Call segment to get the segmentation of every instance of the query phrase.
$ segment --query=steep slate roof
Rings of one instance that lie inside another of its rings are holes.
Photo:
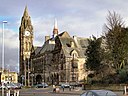
[[[62,45],[66,47],[71,45],[71,42],[74,42],[76,48],[76,45],[73,38],[71,38],[69,34],[67,32],[63,32],[57,36],[59,37],[59,38]]]
[[[41,49],[41,47],[37,46],[39,47],[35,46],[34,49],[35,55],[37,55]]]
[[[59,34],[58,35],[58,36],[63,37],[69,37],[70,39],[70,34],[69,36],[68,32],[65,31]]]
[[[81,48],[77,47],[76,43],[72,37],[70,37],[70,35],[66,32],[64,32],[58,35],[58,36],[62,45],[62,49],[66,57],[70,57],[71,56],[71,52],[74,50],[76,50],[80,58],[81,57],[85,57],[85,56]],[[74,47],[71,47],[71,42],[74,42]]]
[[[76,50],[78,54],[79,57],[85,57],[85,55],[84,54],[86,49],[88,45],[88,40],[86,38],[76,37],[78,38],[74,40],[74,38],[70,37],[71,36],[67,33],[69,32],[64,31],[66,32],[63,32],[59,34],[58,34],[57,38],[58,37],[62,45],[62,49],[64,53],[64,54],[66,57],[70,57],[71,56],[71,52],[74,50]],[[56,40],[52,38],[48,40],[42,45],[44,46],[40,47],[34,47],[35,53],[35,55],[44,53],[50,51],[54,51],[55,45],[54,43],[48,43],[52,41],[54,42]],[[71,42],[74,42],[74,47],[71,47]]]
[[[79,51],[83,54],[85,54],[88,44],[88,39],[87,38],[77,37],[76,37],[75,41],[77,45],[81,51]]]
[[[88,44],[88,39],[87,38],[77,37],[76,36],[77,40],[76,43],[77,41],[77,46],[83,48],[87,48]]]
[[[52,43],[48,43],[51,42],[49,41],[54,42],[54,40],[50,39],[49,40],[45,42],[40,51],[40,55],[42,53],[44,53],[48,51],[53,51],[55,46],[56,45]]]

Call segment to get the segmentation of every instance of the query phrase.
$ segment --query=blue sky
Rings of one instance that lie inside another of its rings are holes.
[[[5,20],[9,22],[5,25],[5,65],[6,69],[7,67],[14,71],[18,71],[18,66],[19,59],[18,61],[19,43],[19,28],[22,16],[23,16],[24,9],[27,4],[28,8],[29,14],[31,17],[32,22],[34,29],[34,45],[40,46],[43,44],[45,35],[49,35],[52,36],[52,32],[54,24],[54,19],[57,18],[59,31],[60,33],[64,31],[68,31],[68,32],[71,36],[75,35],[79,37],[83,37],[88,38],[93,35],[98,36],[98,37],[103,34],[103,26],[106,22],[106,18],[108,13],[108,11],[114,11],[121,15],[121,16],[125,22],[126,26],[128,25],[128,9],[127,4],[128,6],[128,1],[126,0],[0,0],[1,1],[0,6],[0,34],[0,54],[2,51],[1,47],[2,45],[2,21]],[[1,63],[1,54],[0,56],[0,65]]]

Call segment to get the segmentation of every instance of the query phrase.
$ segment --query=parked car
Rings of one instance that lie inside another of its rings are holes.
[[[19,83],[14,83],[14,84],[16,87],[16,89],[21,89],[23,86],[23,84]]]
[[[69,88],[71,86],[67,83],[63,83],[65,84],[61,84],[61,88]]]
[[[44,88],[48,87],[48,84],[46,83],[43,83],[35,85],[36,88]]]
[[[79,96],[119,96],[113,92],[109,90],[90,90],[86,92],[85,92]]]
[[[8,89],[16,89],[16,85],[13,83],[7,83],[6,86]]]

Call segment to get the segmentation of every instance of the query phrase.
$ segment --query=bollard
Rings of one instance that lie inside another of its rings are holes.
[[[9,93],[7,89],[6,94],[6,96],[9,96]]]
[[[64,86],[62,86],[63,90],[64,92]]]
[[[71,91],[71,86],[69,86],[69,91]]]
[[[16,96],[16,90],[14,90],[14,96]]]
[[[9,96],[10,96],[10,90],[8,90],[9,94]]]
[[[19,96],[19,90],[17,90],[17,96]]]
[[[14,90],[14,96],[19,96],[19,90]]]
[[[17,96],[17,93],[15,89],[14,92],[14,96]]]
[[[6,92],[6,96],[10,96],[10,90],[7,89]]]
[[[126,86],[124,86],[124,95],[126,95]]]

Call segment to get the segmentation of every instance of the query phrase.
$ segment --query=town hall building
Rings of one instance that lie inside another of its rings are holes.
[[[85,66],[86,58],[85,51],[86,51],[88,44],[88,40],[85,38],[74,36],[72,37],[68,34],[70,33],[65,31],[60,33],[57,24],[57,20],[55,20],[55,22],[53,30],[51,33],[52,36],[45,36],[45,41],[43,45],[41,46],[34,46],[33,43],[33,36],[34,38],[33,32],[34,32],[30,16],[29,17],[27,6],[24,11],[24,12],[23,16],[21,20],[21,24],[19,29],[20,51],[20,81],[26,86],[45,82],[49,84],[55,84],[68,83],[72,84],[82,82],[87,77],[86,64]]]

